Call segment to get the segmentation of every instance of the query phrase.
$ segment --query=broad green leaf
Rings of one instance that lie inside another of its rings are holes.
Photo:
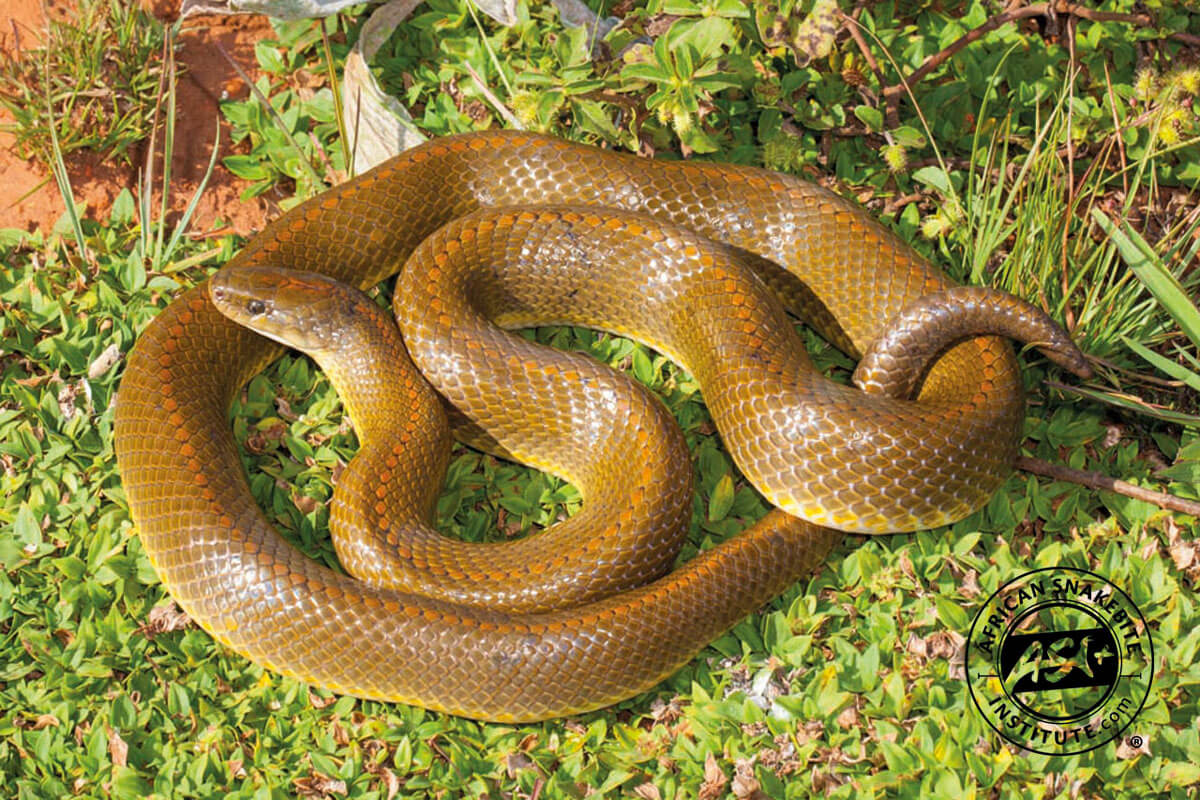
[[[709,500],[708,517],[710,521],[718,521],[725,518],[733,504],[735,494],[733,480],[727,472],[718,482]]]
[[[883,115],[877,108],[865,105],[858,105],[854,109],[855,116],[867,126],[870,131],[878,131],[882,130],[883,124]]]

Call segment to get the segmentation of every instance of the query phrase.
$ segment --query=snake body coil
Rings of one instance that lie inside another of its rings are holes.
[[[384,535],[357,561],[338,548],[357,580],[311,563],[277,535],[250,496],[225,416],[234,392],[280,350],[217,313],[205,284],[182,295],[147,328],[129,358],[117,408],[115,442],[123,484],[145,548],[169,591],[191,616],[223,643],[272,669],[341,692],[497,720],[532,720],[598,708],[648,688],[689,660],[700,647],[816,565],[840,535],[816,525],[866,532],[909,530],[950,522],[981,506],[1004,478],[1015,455],[1023,410],[1016,363],[1007,344],[986,336],[929,348],[916,361],[941,356],[931,368],[900,363],[931,321],[937,326],[948,279],[851,204],[795,178],[744,167],[646,161],[522,133],[490,132],[434,141],[297,207],[268,226],[225,269],[234,271],[258,265],[315,271],[365,288],[394,273],[413,254],[397,293],[397,312],[414,360],[494,445],[543,465],[586,486],[583,506],[598,525],[634,535],[619,545],[585,543],[568,557],[550,530],[512,559],[466,553],[424,531],[412,542]],[[729,450],[748,479],[779,507],[749,530],[648,583],[670,564],[689,506],[685,455],[656,401],[568,355],[546,367],[535,347],[497,328],[560,322],[607,328],[653,344],[694,372]],[[795,333],[767,287],[853,356],[871,351],[853,389],[821,379],[796,346]],[[600,390],[588,402],[552,395],[541,410],[513,410],[495,393],[514,383],[549,390],[580,379]],[[619,430],[589,414],[606,409],[630,431],[615,460],[591,475],[573,455]],[[1047,321],[1012,305],[1005,317],[1019,333],[1057,348],[1067,364],[1082,369],[1078,355]],[[452,559],[421,587],[372,571],[376,557],[423,563],[447,548]],[[351,527],[387,524],[366,469],[338,485],[360,499]],[[587,554],[615,548],[599,560],[634,563],[635,579],[588,567]],[[444,428],[413,416],[410,435],[445,442]],[[455,586],[480,581],[496,607],[481,608]],[[514,574],[547,574],[536,590],[512,589]],[[576,606],[554,611],[553,592],[565,586]],[[417,469],[426,478],[444,465],[436,456]],[[895,318],[904,330],[871,347]],[[428,510],[434,496],[426,489],[410,505]],[[372,401],[351,402],[355,420]],[[919,399],[903,399],[918,384]]]

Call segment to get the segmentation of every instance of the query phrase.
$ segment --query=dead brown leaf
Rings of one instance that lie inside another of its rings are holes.
[[[111,759],[114,766],[122,767],[127,766],[128,745],[119,734],[119,732],[107,726],[106,727],[108,746],[108,751]]]
[[[634,795],[643,800],[661,800],[661,793],[657,786],[650,782],[646,782],[634,788]]]
[[[1143,736],[1130,736],[1128,737],[1123,737],[1116,747],[1116,756],[1121,759],[1126,760],[1134,758],[1140,754],[1151,755],[1147,738]],[[1130,744],[1131,740],[1137,740],[1137,747]]]
[[[1182,571],[1187,570],[1196,560],[1196,543],[1178,541],[1170,546],[1169,550],[1172,560],[1177,568]]]
[[[110,343],[97,358],[92,361],[87,370],[87,377],[92,380],[99,378],[109,371],[120,359],[120,348],[116,343]]]
[[[343,747],[348,746],[351,741],[345,729],[341,724],[339,720],[335,717],[328,725],[329,732],[335,743]]]
[[[930,635],[926,640],[930,657],[934,658],[953,659],[962,648],[966,639],[956,631],[939,631]]]
[[[735,797],[741,800],[768,800],[754,774],[755,758],[750,758],[738,759],[735,763],[735,772],[730,788]]]
[[[48,727],[57,727],[60,723],[57,717],[51,714],[42,714],[32,719],[25,717],[17,717],[14,721],[15,726],[22,729],[35,731],[44,729]]]
[[[675,697],[669,701],[665,701],[660,698],[656,698],[652,703],[650,709],[650,715],[653,721],[669,725],[678,720],[682,715],[682,704],[679,698]]]
[[[342,780],[329,777],[313,771],[308,778],[297,778],[293,782],[299,796],[315,798],[331,795],[346,795],[348,791],[346,783]]]
[[[659,13],[650,17],[645,24],[645,31],[648,36],[655,38],[665,33],[680,17],[679,16],[663,13]]]
[[[837,716],[836,720],[839,726],[843,729],[853,729],[858,727],[860,723],[860,716],[856,706],[852,704],[845,709]]]
[[[981,594],[981,590],[978,582],[978,572],[973,569],[968,569],[959,581],[958,592],[967,598],[975,598]]]
[[[81,410],[76,406],[75,401],[78,394],[78,390],[76,386],[72,384],[64,384],[57,394],[57,400],[60,412],[64,420],[70,420]]]
[[[366,765],[367,772],[379,778],[386,790],[386,800],[393,800],[400,788],[400,781],[393,771],[379,763],[369,761]]]
[[[305,495],[293,493],[292,498],[294,504],[299,511],[304,514],[311,514],[321,507],[322,502],[315,498]]]
[[[137,629],[139,633],[149,639],[161,634],[181,630],[193,625],[192,620],[173,600],[165,604],[153,607],[148,614],[147,622]]]
[[[275,397],[275,403],[276,411],[280,418],[290,421],[297,421],[299,417],[291,408],[287,400],[281,397]]]
[[[517,774],[533,767],[534,763],[528,756],[521,752],[509,753],[505,758],[505,767],[506,773],[509,778],[515,778]]]
[[[728,778],[722,770],[715,756],[711,752],[706,755],[704,773],[704,780],[699,790],[698,796],[699,800],[715,800],[723,794],[724,788],[728,782]]]

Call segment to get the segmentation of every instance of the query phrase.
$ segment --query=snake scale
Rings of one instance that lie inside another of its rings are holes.
[[[981,506],[1010,471],[1021,429],[1024,402],[1011,346],[986,332],[1020,336],[1080,373],[1084,359],[1048,317],[1001,293],[960,288],[849,202],[800,179],[749,167],[641,159],[521,132],[482,132],[428,142],[285,213],[265,228],[215,278],[178,296],[146,329],[129,355],[116,409],[115,444],[123,485],[146,552],[174,599],[220,642],[271,669],[338,692],[498,721],[536,720],[598,708],[646,690],[691,659],[702,646],[818,565],[843,532],[905,531],[948,523]],[[329,370],[361,435],[363,448],[339,481],[330,528],[347,576],[307,560],[274,530],[250,495],[227,419],[228,406],[247,379],[280,354],[280,347],[219,313],[212,300],[264,320],[299,296],[317,304],[287,342],[305,347]],[[653,345],[695,375],[725,444],[747,479],[779,508],[740,534],[670,570],[691,511],[689,454],[662,403],[637,384],[576,354],[556,353],[511,333],[510,328],[561,323],[603,328]],[[455,435],[576,482],[584,499],[581,512],[533,537],[500,545],[467,545],[444,539],[427,525],[446,464],[449,429],[436,396],[416,377],[366,378],[355,356],[369,342],[408,352],[427,378],[456,408]],[[853,388],[826,380],[810,364],[785,309],[802,314],[826,338],[861,361]],[[305,270],[365,288],[403,269],[394,304],[405,345],[379,322],[320,324],[368,310],[365,297],[287,270]],[[323,358],[322,334],[339,341],[346,356]]]

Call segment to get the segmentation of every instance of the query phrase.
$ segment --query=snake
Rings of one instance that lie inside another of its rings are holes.
[[[1020,443],[1024,404],[1018,363],[1004,335],[1035,344],[1059,365],[1085,376],[1088,362],[1044,312],[996,290],[959,286],[851,201],[798,177],[742,165],[643,158],[521,131],[485,131],[432,140],[290,209],[270,223],[214,276],[177,296],[142,332],[127,358],[115,410],[114,444],[122,485],[144,550],[171,596],[216,641],[280,674],[345,694],[500,722],[534,721],[600,709],[650,689],[694,658],[701,648],[818,566],[845,532],[876,534],[948,525],[982,507],[1009,473]],[[338,481],[329,526],[344,572],[309,560],[276,531],[251,496],[227,414],[242,385],[281,353],[283,344],[306,350],[329,372],[361,437],[362,448]],[[579,325],[630,337],[658,350],[694,377],[728,452],[748,483],[776,507],[747,529],[676,564],[693,502],[690,455],[663,402],[639,384],[576,353],[552,351],[515,330],[549,323]],[[540,467],[579,486],[581,512],[521,541],[470,545],[440,535],[430,521],[451,437]],[[851,386],[831,380],[814,367],[789,311],[859,363]],[[360,291],[396,274],[395,325]],[[365,353],[383,350],[390,368],[371,372]]]

